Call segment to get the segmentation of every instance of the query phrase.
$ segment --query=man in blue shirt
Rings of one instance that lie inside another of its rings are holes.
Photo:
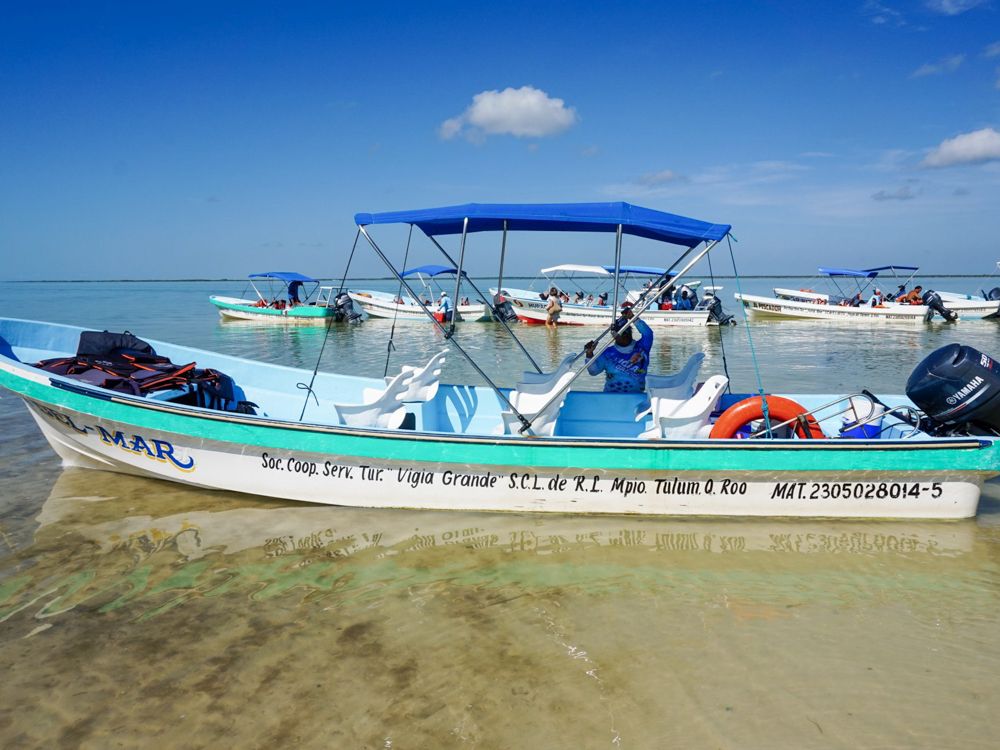
[[[622,312],[622,318],[617,322],[618,331],[615,335],[615,343],[594,360],[595,342],[587,342],[584,350],[587,361],[594,359],[588,366],[588,374],[595,376],[605,372],[604,392],[627,393],[639,393],[645,391],[645,383],[653,340],[653,332],[644,321],[636,319],[630,327],[623,327],[632,317],[630,306],[627,302]]]
[[[451,301],[446,292],[442,291],[440,294],[438,303],[437,312],[442,313],[442,322],[450,322],[452,319],[452,314],[453,306]]]

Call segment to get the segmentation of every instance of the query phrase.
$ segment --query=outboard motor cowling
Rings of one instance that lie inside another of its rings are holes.
[[[926,320],[930,320],[933,316],[933,312],[940,314],[946,321],[951,322],[958,319],[958,314],[949,310],[944,306],[942,298],[934,290],[928,290],[922,297],[923,304],[929,308]]]
[[[937,350],[924,359],[911,373],[906,386],[906,394],[915,405],[938,424],[953,427],[961,426],[982,434],[1000,434],[1000,363],[972,347],[956,344],[950,344]]]
[[[719,325],[735,325],[735,320],[733,316],[724,312],[721,300],[713,294],[709,294],[697,305],[696,309],[701,310],[708,309],[709,313],[709,320],[715,322]]]
[[[982,295],[986,301],[1000,301],[1000,287],[993,287],[989,292],[983,291]]]
[[[335,297],[334,304],[337,311],[337,319],[342,321],[345,320],[352,321],[360,319],[362,316],[356,309],[348,293],[342,292]]]

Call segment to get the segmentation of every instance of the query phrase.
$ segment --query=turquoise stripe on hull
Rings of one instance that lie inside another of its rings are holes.
[[[321,319],[333,317],[337,314],[336,308],[331,307],[303,305],[282,310],[266,307],[257,307],[249,305],[242,305],[225,302],[214,298],[210,298],[211,303],[221,310],[232,310],[256,316],[266,316],[280,318],[298,318]]]
[[[0,385],[31,399],[109,421],[199,439],[280,450],[418,463],[467,463],[485,466],[584,467],[597,470],[731,472],[765,475],[810,472],[973,472],[989,475],[1000,473],[1000,443],[971,439],[914,443],[865,444],[840,441],[714,441],[677,445],[652,444],[643,442],[558,439],[491,438],[420,433],[381,433],[343,428],[273,422],[266,419],[191,410],[118,397],[109,399],[86,395],[29,380],[0,370]]]

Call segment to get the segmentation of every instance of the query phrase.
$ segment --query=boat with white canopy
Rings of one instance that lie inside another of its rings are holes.
[[[327,504],[424,509],[531,511],[622,514],[933,518],[961,518],[975,515],[983,480],[1000,474],[1000,367],[989,356],[955,344],[933,353],[912,373],[904,395],[874,395],[858,384],[835,394],[796,394],[794,389],[767,392],[759,382],[736,389],[724,372],[703,372],[700,352],[678,373],[647,374],[645,392],[582,392],[571,387],[588,366],[582,354],[570,351],[556,371],[544,373],[521,343],[528,369],[515,383],[502,385],[468,351],[482,327],[437,321],[421,301],[425,316],[442,333],[441,350],[427,362],[396,362],[383,378],[318,372],[282,367],[131,336],[30,321],[0,319],[0,383],[23,399],[43,433],[65,464],[162,478],[188,485]],[[468,234],[493,230],[501,234],[501,269],[509,233],[525,231],[587,231],[614,235],[614,267],[620,270],[624,236],[646,237],[680,253],[678,259],[633,302],[634,319],[622,318],[594,338],[593,356],[598,359],[620,329],[636,325],[653,301],[729,235],[729,227],[620,203],[600,204],[473,204],[395,213],[357,214],[355,248],[362,237],[414,299],[420,299],[372,236],[380,224],[401,223],[420,229],[462,275]],[[481,383],[448,383],[444,371],[455,356],[466,358]],[[458,238],[457,262],[441,243],[449,236]]]
[[[547,292],[553,288],[568,295],[562,302],[557,325],[587,325],[608,326],[615,320],[609,304],[609,293],[606,287],[615,279],[615,266],[609,265],[562,264],[540,270],[546,281],[544,291],[521,289],[505,286],[502,291],[490,288],[495,299],[498,295],[511,304],[520,322],[531,324],[545,324],[547,317]],[[651,326],[703,326],[729,323],[732,318],[722,312],[717,293],[722,287],[712,286],[706,287],[704,299],[698,300],[696,290],[702,285],[698,280],[687,282],[665,292],[645,314],[643,319]],[[656,279],[667,273],[666,269],[646,266],[621,266],[619,270],[619,291],[626,302],[635,303],[642,290],[628,289],[629,279],[644,279],[644,290]],[[691,298],[690,309],[678,309],[681,293]],[[595,279],[599,284],[592,289]]]

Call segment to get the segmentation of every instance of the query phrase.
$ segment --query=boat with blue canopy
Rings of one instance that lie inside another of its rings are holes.
[[[436,264],[427,264],[405,270],[400,274],[403,279],[415,279],[419,284],[418,296],[424,305],[434,305],[436,314],[443,322],[446,312],[437,309],[443,296],[448,295],[448,302],[453,315],[456,310],[460,320],[471,321],[487,321],[492,319],[492,312],[486,303],[473,303],[466,296],[458,297],[461,289],[456,290],[454,299],[442,284],[442,279],[454,279],[458,273],[455,267]],[[371,317],[398,320],[427,320],[418,302],[400,287],[394,293],[368,289],[347,292],[355,305]]]
[[[793,289],[774,287],[774,297],[736,293],[736,298],[753,318],[788,318],[858,322],[929,322],[936,319],[948,322],[1000,317],[1000,295],[993,299],[975,295],[925,289],[918,285],[907,291],[919,269],[915,266],[892,264],[864,269],[855,269],[836,267],[818,267],[819,278],[830,288],[825,292],[811,288]]]
[[[620,275],[624,236],[652,237],[680,254],[671,266],[581,352],[570,351],[554,371],[544,371],[511,328],[511,356],[524,356],[527,370],[504,384],[472,355],[483,327],[437,320],[421,299],[421,311],[440,334],[441,349],[427,362],[390,361],[388,348],[384,377],[318,371],[322,345],[313,371],[277,366],[132,336],[31,321],[0,319],[0,384],[21,397],[63,464],[155,477],[199,487],[336,505],[425,509],[671,515],[958,518],[975,515],[983,480],[1000,474],[1000,366],[987,355],[954,343],[932,354],[911,373],[904,395],[874,395],[858,385],[838,394],[802,394],[767,391],[759,382],[736,388],[723,371],[701,372],[705,356],[697,352],[678,373],[646,373],[644,391],[598,392],[574,389],[577,379],[611,347],[625,329],[635,328],[654,301],[728,236],[730,227],[619,204],[473,205],[388,214],[358,214],[355,245],[364,240],[414,300],[420,297],[372,236],[376,225],[401,221],[421,230],[461,279],[470,232],[498,231],[501,272],[510,233],[520,231],[594,231],[614,235],[614,275]],[[449,382],[445,371],[455,357],[465,358],[479,377],[477,383]],[[441,240],[450,235],[458,241],[450,253]],[[485,305],[493,301],[468,280]],[[613,311],[625,301],[615,294]]]
[[[283,271],[272,271],[249,274],[248,288],[241,297],[214,295],[209,298],[223,319],[278,323],[325,323],[331,320],[341,321],[358,317],[346,295],[336,292],[334,286],[323,286],[318,280],[297,272]],[[248,296],[249,289],[253,289],[253,296]]]

